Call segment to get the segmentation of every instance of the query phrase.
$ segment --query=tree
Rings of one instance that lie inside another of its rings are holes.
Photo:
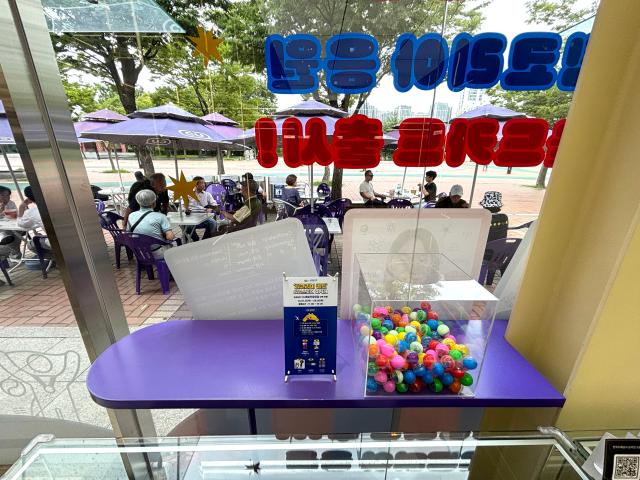
[[[405,2],[386,1],[368,2],[350,2],[346,0],[319,0],[312,2],[302,2],[298,0],[265,0],[259,3],[255,0],[247,0],[233,5],[229,10],[229,18],[218,17],[214,19],[224,30],[235,58],[256,68],[264,66],[264,40],[267,33],[276,32],[284,36],[296,33],[306,33],[315,35],[323,41],[340,32],[358,32],[374,35],[379,43],[379,56],[381,64],[377,77],[377,83],[390,72],[390,61],[397,37],[404,32],[411,32],[419,36],[427,32],[441,32],[443,23],[444,5],[449,6],[444,34],[449,37],[460,31],[474,32],[482,21],[481,9],[489,2],[476,3],[474,7],[467,8],[464,1],[444,2],[440,0],[432,0]],[[338,94],[328,89],[325,78],[321,73],[319,89],[312,94],[313,98],[345,111],[353,107],[357,114],[371,92],[354,95]],[[334,168],[332,184],[332,198],[342,197],[342,169]],[[247,44],[246,40],[254,38],[261,41]]]
[[[400,124],[400,120],[396,112],[394,114],[386,118],[383,122],[383,132],[387,133],[388,132],[392,130],[396,126]]]
[[[194,58],[191,54],[191,48],[186,44],[175,43],[159,55],[151,70],[157,77],[168,85],[157,90],[156,95],[163,94],[171,98],[173,102],[191,112],[202,116],[215,111],[239,122],[243,128],[252,127],[256,120],[262,116],[271,114],[275,109],[275,97],[266,87],[262,81],[240,64],[228,61],[205,69],[201,58]],[[223,50],[225,57],[227,52]]]
[[[111,85],[117,94],[126,113],[131,113],[138,108],[136,90],[139,76],[144,67],[152,65],[158,54],[174,40],[175,36],[170,34],[145,35],[137,34],[124,34],[107,32],[102,34],[70,34],[52,35],[52,42],[62,71],[71,70],[87,73]],[[198,2],[187,0],[156,0],[156,3],[178,23],[182,26],[188,35],[197,35],[197,28],[205,8],[228,8],[228,0],[202,0]],[[154,171],[152,160],[145,149],[141,149],[140,156],[145,174],[151,175]],[[76,10],[70,9],[66,11],[68,15],[73,15]]]
[[[549,123],[550,127],[558,120],[567,116],[572,99],[574,93],[561,91],[555,87],[544,91],[505,91],[499,88],[490,89],[487,94],[495,103],[537,118],[543,118]],[[587,9],[575,9],[576,0],[529,0],[526,5],[529,16],[528,23],[547,24],[552,28],[561,32],[582,21],[595,12],[596,4]],[[546,188],[547,167],[541,166],[536,182],[536,188]]]
[[[97,110],[97,105],[96,98],[98,94],[97,88],[92,85],[86,85],[76,82],[74,82],[63,79],[63,85],[68,101],[73,121],[78,120],[85,114]]]

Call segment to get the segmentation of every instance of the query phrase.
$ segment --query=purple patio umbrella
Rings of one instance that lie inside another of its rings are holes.
[[[200,118],[207,122],[206,126],[213,131],[226,139],[232,139],[243,135],[244,131],[238,127],[239,123],[217,112],[213,112]],[[221,147],[219,145],[216,150],[218,173],[220,175],[225,173]],[[234,150],[244,150],[244,147],[233,144],[229,146]]]
[[[10,163],[9,159],[5,150],[4,145],[14,145],[15,141],[9,123],[2,101],[0,99],[0,151],[4,159],[13,181],[19,196],[21,200],[24,200],[23,195],[13,169]]]
[[[73,123],[79,143],[83,144],[90,143],[94,143],[97,158],[100,159],[97,142],[91,139],[81,137],[81,133],[103,128],[107,125],[123,121],[128,120],[128,117],[108,109],[102,109],[83,115],[81,121]],[[113,161],[111,151],[111,145],[106,144],[106,147],[112,171],[117,169],[120,181],[120,185],[123,189],[123,181],[121,175],[117,150],[114,149],[115,153],[117,168]],[[83,154],[85,153],[81,150]]]
[[[137,111],[129,115],[131,119],[99,129],[81,133],[82,137],[141,146],[173,146],[176,176],[178,176],[177,148],[198,150],[231,145],[229,142],[206,126],[206,121],[172,104]]]
[[[514,111],[508,108],[486,104],[463,113],[458,118],[466,118],[466,119],[483,117],[495,119],[499,121],[499,126],[498,139],[500,139],[502,135],[502,127],[507,120],[514,118],[524,118],[528,116],[523,113]],[[469,204],[472,204],[477,178],[478,168],[478,164],[477,163],[475,167],[470,196]],[[508,173],[512,172],[511,171],[510,167],[507,172]]]
[[[465,112],[456,118],[477,118],[481,117],[492,118],[499,120],[507,120],[513,118],[525,118],[526,114],[514,111],[505,107],[495,106],[490,104],[486,104]]]

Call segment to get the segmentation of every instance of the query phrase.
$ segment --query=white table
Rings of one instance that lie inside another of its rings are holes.
[[[5,217],[0,219],[0,230],[6,230],[26,232],[28,230],[26,229],[18,226],[17,221],[17,219],[13,219]]]
[[[119,212],[125,211],[124,210],[128,205],[128,195],[129,189],[126,187],[114,187],[110,188],[105,188],[98,191],[98,194],[110,196],[114,206]]]
[[[189,215],[183,212],[168,212],[167,216],[171,226],[178,226],[182,229],[183,243],[189,243],[189,236],[186,231],[187,227],[193,227],[200,224],[208,218],[214,218],[214,213],[193,212]]]
[[[338,219],[333,217],[322,217],[323,220],[327,226],[329,234],[337,235],[341,235],[342,231]]]
[[[0,230],[12,231],[21,232],[28,232],[29,230],[18,226],[16,219],[13,219],[6,217],[0,219]],[[24,263],[26,250],[28,243],[29,239],[29,235],[24,235],[21,239],[20,257],[17,261],[13,259],[9,260],[17,263],[9,269],[9,272],[13,272],[17,268]]]

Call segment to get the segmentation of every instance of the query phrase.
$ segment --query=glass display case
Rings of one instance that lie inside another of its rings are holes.
[[[400,394],[473,396],[480,376],[488,340],[492,329],[498,299],[442,254],[358,254],[356,259],[358,272],[351,296],[358,301],[352,308],[354,343],[363,372],[363,387],[367,395],[396,395]]]
[[[421,434],[386,433],[355,435],[277,437],[191,437],[123,440],[103,439],[72,440],[39,438],[5,475],[6,480],[29,479],[107,479],[148,478],[174,480],[253,478],[306,479],[312,478],[370,480],[393,478],[399,480],[489,478],[516,479],[589,479],[579,467],[582,461],[570,443],[557,435],[535,432],[497,435],[464,432]]]

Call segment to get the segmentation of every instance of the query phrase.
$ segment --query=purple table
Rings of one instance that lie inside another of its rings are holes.
[[[338,366],[337,381],[292,380],[284,384],[283,321],[197,321],[173,320],[144,328],[122,339],[105,351],[91,367],[87,380],[87,387],[93,399],[102,406],[117,409],[188,408],[254,409],[259,408],[363,408],[448,407],[561,407],[566,399],[504,339],[506,321],[496,320],[486,353],[485,361],[475,397],[470,398],[448,395],[437,396],[397,395],[365,397],[363,373],[357,366],[353,353],[353,345],[348,321],[338,321]],[[241,337],[241,332],[253,332],[249,337]]]

